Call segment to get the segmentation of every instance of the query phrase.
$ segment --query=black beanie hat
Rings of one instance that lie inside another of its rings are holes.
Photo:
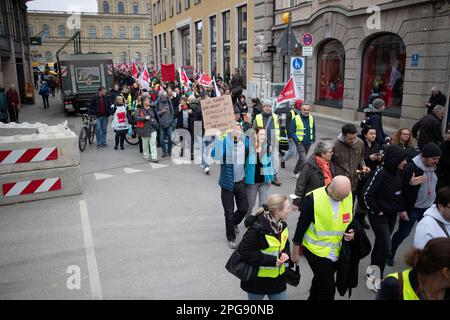
[[[438,145],[435,144],[435,143],[429,142],[431,143],[428,143],[422,148],[421,153],[422,157],[426,158],[439,157],[442,155],[442,152]]]

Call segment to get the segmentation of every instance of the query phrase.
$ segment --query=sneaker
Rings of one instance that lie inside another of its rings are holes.
[[[207,166],[204,170],[205,174],[208,175],[210,174],[210,168],[208,167]]]
[[[366,271],[366,285],[368,289],[376,293],[378,290],[376,283],[377,282],[376,280],[375,271],[369,266]]]
[[[118,150],[118,146],[116,146],[115,145],[114,150]]]
[[[232,250],[236,249],[236,244],[235,240],[231,240],[233,241],[229,241],[229,245],[230,249],[234,249]]]
[[[389,257],[386,262],[387,265],[391,267],[395,266],[394,265],[394,259],[393,257]]]
[[[279,187],[280,185],[281,187],[281,182],[278,182],[280,181],[276,178],[272,181],[272,185],[273,183],[274,185]]]
[[[151,159],[149,158],[144,157],[145,162],[146,161],[149,161]]]
[[[125,149],[122,145],[120,148],[121,150],[125,150]]]
[[[283,160],[281,160],[281,168],[285,168],[285,161]]]
[[[298,179],[299,175],[299,173],[295,174],[296,173],[293,173],[292,178],[297,179]]]
[[[236,226],[234,228],[236,234],[239,234],[240,232],[239,228],[240,227]]]
[[[167,157],[167,153],[163,153],[162,158],[166,158]]]
[[[153,159],[152,161],[153,163],[157,163],[160,162],[156,159]]]

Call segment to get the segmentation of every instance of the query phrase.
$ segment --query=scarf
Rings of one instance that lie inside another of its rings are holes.
[[[325,177],[325,185],[328,185],[332,180],[332,176],[329,162],[328,162],[324,160],[320,157],[319,156],[315,156],[315,160]]]
[[[281,233],[283,229],[283,227],[282,220],[276,221],[268,211],[265,211],[264,213],[264,217],[266,218],[275,234],[277,235]]]

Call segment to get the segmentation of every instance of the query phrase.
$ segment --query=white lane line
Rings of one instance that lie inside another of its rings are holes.
[[[93,299],[103,299],[102,295],[102,291],[100,283],[98,268],[95,253],[93,241],[86,202],[84,199],[79,201],[80,206],[81,222],[82,222],[83,234],[85,250],[87,261],[89,277],[89,281],[91,290],[91,294]]]
[[[124,168],[124,172],[128,174],[132,174],[140,172],[142,172],[142,170],[130,168]]]
[[[96,180],[100,180],[112,178],[115,176],[113,175],[111,175],[99,173],[95,173],[94,175]]]

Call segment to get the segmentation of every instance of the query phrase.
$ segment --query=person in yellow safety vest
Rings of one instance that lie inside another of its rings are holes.
[[[343,239],[346,241],[352,241],[355,233],[350,224],[353,219],[353,205],[350,180],[344,176],[336,176],[328,186],[322,187],[314,190],[307,195],[303,201],[299,218],[295,234],[292,240],[294,244],[291,259],[295,263],[299,261],[301,253],[305,256],[314,274],[310,291],[309,300],[333,300],[336,290],[335,275]]]
[[[288,138],[288,142],[289,148],[287,152],[286,152],[281,160],[281,168],[285,168],[285,162],[286,162],[291,158],[296,155],[297,151],[296,145],[293,139],[289,137],[289,134],[290,126],[296,115],[300,113],[302,105],[303,105],[304,101],[301,99],[297,99],[294,103],[294,108],[290,108],[289,114],[287,115],[286,120],[286,130]]]
[[[249,281],[241,281],[241,287],[248,295],[249,300],[262,300],[267,295],[270,300],[286,300],[286,281],[285,272],[289,259],[289,242],[288,227],[286,221],[291,210],[291,206],[287,196],[278,194],[273,194],[267,199],[267,203],[254,214],[246,218],[245,225],[247,229],[237,251],[241,254],[242,260],[251,265],[258,267],[256,278]]]
[[[295,116],[291,124],[289,135],[293,140],[296,145],[298,155],[298,159],[293,172],[293,177],[297,179],[305,161],[311,145],[315,143],[316,137],[316,127],[314,119],[310,113],[311,109],[310,105],[304,104],[301,108],[300,114]]]
[[[263,108],[263,112],[257,115],[253,124],[253,129],[260,128],[265,128],[267,132],[268,143],[272,146],[272,150],[278,149],[278,144],[280,140],[280,130],[278,116],[272,112],[272,102],[266,99],[262,101]],[[279,159],[278,152],[272,152],[272,164],[274,172],[274,176],[272,182],[275,186],[281,186],[281,182],[277,179],[277,175],[279,168]],[[276,141],[272,141],[272,131],[273,129]]]
[[[429,241],[423,249],[413,248],[407,255],[405,261],[412,268],[399,272],[390,274],[385,278],[381,284],[381,288],[377,292],[376,300],[450,300],[450,238],[435,238]]]

